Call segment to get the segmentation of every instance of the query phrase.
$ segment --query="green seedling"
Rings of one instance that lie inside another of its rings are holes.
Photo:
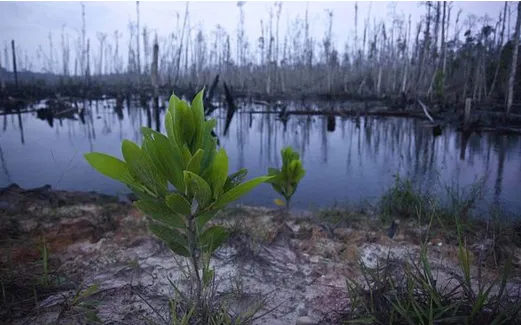
[[[274,177],[269,182],[275,191],[284,197],[286,204],[286,208],[289,208],[293,194],[296,192],[300,180],[304,177],[306,172],[304,170],[298,153],[294,151],[291,147],[286,147],[281,150],[282,162],[282,169],[272,168],[268,168],[268,175]]]
[[[90,297],[98,292],[99,286],[98,284],[92,284],[82,291],[79,288],[71,301],[69,308],[73,308],[79,311],[84,313],[89,321],[93,323],[102,323],[97,313],[97,306],[101,303],[97,300],[95,300],[88,298]]]
[[[45,237],[43,237],[43,241],[41,249],[40,248],[42,258],[43,272],[41,279],[40,278],[41,285],[45,286],[49,286],[50,285],[49,272],[49,259],[48,244]]]
[[[122,142],[123,160],[101,153],[94,152],[85,154],[86,160],[99,172],[128,186],[140,199],[134,204],[148,216],[148,228],[175,253],[190,260],[196,288],[195,306],[199,305],[203,290],[213,277],[215,272],[209,267],[209,255],[227,240],[228,233],[223,227],[216,225],[208,226],[208,222],[227,204],[236,200],[272,177],[268,176],[259,177],[243,182],[248,171],[244,168],[235,173],[228,175],[229,163],[225,149],[217,149],[216,140],[211,133],[217,123],[215,119],[205,120],[202,89],[190,104],[172,94],[165,118],[166,135],[142,126],[143,141],[141,147],[127,139]]]

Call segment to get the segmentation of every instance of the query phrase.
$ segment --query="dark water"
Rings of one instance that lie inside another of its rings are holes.
[[[225,111],[220,110],[213,113],[218,119],[217,133],[230,158],[230,168],[234,171],[242,167],[248,168],[250,177],[265,174],[269,165],[279,167],[279,151],[285,145],[291,145],[301,153],[307,173],[294,198],[294,206],[305,209],[331,205],[336,202],[369,200],[374,202],[393,181],[393,174],[397,173],[411,177],[425,186],[434,184],[468,186],[481,177],[486,177],[486,202],[500,203],[510,212],[521,213],[521,137],[488,134],[472,135],[463,149],[461,134],[445,129],[441,136],[434,138],[431,130],[418,120],[399,118],[361,118],[358,124],[354,119],[335,118],[335,131],[328,132],[326,117],[291,116],[285,127],[276,114],[236,113],[227,136],[223,136]],[[157,116],[152,109],[147,110],[135,104],[118,111],[114,109],[115,100],[88,103],[84,124],[79,120],[66,119],[53,121],[53,127],[45,120],[38,119],[35,113],[20,115],[0,116],[1,131],[0,140],[0,187],[14,182],[26,188],[49,184],[55,188],[71,190],[91,190],[109,194],[128,193],[124,186],[97,173],[84,161],[83,154],[90,151],[99,151],[121,157],[120,145],[123,138],[139,142],[141,138],[139,128],[144,124],[156,129],[158,117],[162,132],[164,111]],[[242,200],[244,203],[268,206],[274,206],[273,199],[277,197],[270,187],[264,184]]]

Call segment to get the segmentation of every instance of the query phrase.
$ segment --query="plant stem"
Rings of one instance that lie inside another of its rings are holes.
[[[196,248],[196,234],[195,217],[191,216],[190,219],[188,231],[190,250],[191,260],[194,271],[196,283],[196,299],[195,304],[196,308],[199,308],[202,291],[202,287],[201,278],[199,274],[198,259]]]
[[[43,257],[42,255],[43,261],[43,285],[46,286],[48,285],[48,256],[47,243],[45,237],[43,237]]]

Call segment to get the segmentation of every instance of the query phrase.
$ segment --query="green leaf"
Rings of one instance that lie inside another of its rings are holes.
[[[207,269],[203,270],[203,283],[204,287],[207,287],[210,282],[214,279],[214,273],[215,273],[213,269]]]
[[[147,215],[155,220],[163,223],[171,227],[178,228],[185,228],[186,226],[184,220],[176,211],[165,204],[163,200],[148,200],[142,199],[135,202],[134,203],[135,206]]]
[[[274,190],[278,193],[283,196],[285,196],[285,192],[286,192],[279,184],[274,182],[270,182],[270,184]]]
[[[95,283],[86,288],[85,290],[80,293],[79,297],[85,299],[94,294],[98,292],[99,286],[97,283]]]
[[[205,180],[199,176],[189,171],[184,171],[185,182],[188,191],[189,197],[195,197],[199,205],[199,210],[204,210],[207,206],[211,199],[211,188]]]
[[[135,184],[136,180],[132,176],[130,172],[126,163],[112,156],[105,154],[96,152],[92,152],[84,155],[85,158],[90,165],[99,172],[104,175],[108,177],[126,184]]]
[[[225,183],[226,183],[228,172],[228,158],[225,150],[222,147],[216,154],[212,167],[212,170],[210,182],[214,199],[217,199],[221,194]]]
[[[231,202],[236,200],[240,197],[246,194],[262,183],[270,180],[273,176],[262,176],[250,180],[243,183],[231,189],[222,195],[213,206],[213,208],[218,208],[222,207]]]
[[[192,156],[187,165],[186,170],[187,170],[194,173],[195,174],[199,174],[201,165],[201,161],[203,157],[203,153],[204,153],[202,149],[198,149],[194,155]]]
[[[214,218],[219,211],[220,210],[214,209],[216,210],[211,210],[200,213],[196,216],[196,223],[198,228],[196,229],[203,229],[205,224],[213,218]]]
[[[212,253],[229,238],[229,234],[224,227],[215,225],[209,228],[200,235],[199,239],[201,250],[207,252]]]
[[[284,196],[288,204],[296,190],[300,181],[305,175],[305,170],[303,169],[299,154],[290,147],[286,147],[281,150],[282,162],[282,167],[280,170],[275,168],[268,168],[268,175],[275,177],[269,181],[275,191]]]
[[[102,321],[97,314],[97,312],[93,310],[86,310],[83,312],[86,316],[87,320],[88,320],[93,323],[102,323]]]
[[[178,100],[179,100],[175,94],[172,94],[169,100],[169,106],[167,112],[165,116],[165,129],[167,130],[167,134],[170,140],[175,142],[175,143],[179,148],[182,144],[181,134],[178,129],[176,129],[174,122],[176,115],[176,108]]]
[[[204,147],[204,151],[203,158],[201,164],[201,170],[200,175],[205,176],[202,178],[208,179],[209,175],[211,172],[212,168],[211,168],[215,158],[216,152],[217,142],[216,144],[216,139],[211,136],[209,136],[205,142],[206,143],[202,146]]]
[[[195,136],[194,137],[194,143],[192,149],[194,151],[201,148],[204,138],[205,125],[204,104],[203,105],[204,87],[194,98],[191,104],[192,111],[193,115],[194,129]]]
[[[184,164],[184,169],[183,167],[184,171],[188,165],[189,161],[192,159],[192,155],[189,148],[188,147],[188,146],[185,142],[181,148],[180,146],[180,151],[182,155]]]
[[[164,226],[160,224],[151,222],[149,226],[150,231],[166,244],[173,252],[181,256],[190,257],[187,240],[184,235],[174,229]]]
[[[242,183],[245,178],[247,174],[247,169],[243,168],[238,171],[230,175],[229,175],[223,188],[223,192],[226,192],[230,190],[239,184]]]
[[[183,216],[189,216],[191,215],[191,211],[190,204],[183,196],[177,193],[171,193],[166,196],[166,203],[168,207],[177,213]]]
[[[177,147],[172,146],[169,140],[166,136],[147,127],[142,127],[141,129],[144,136],[143,145],[143,149],[155,166],[158,171],[162,173],[167,180],[179,191],[184,192],[184,177],[182,171],[184,167],[183,164],[183,159],[179,150]]]
[[[271,183],[277,183],[280,181],[282,174],[280,170],[275,168],[268,168],[268,176],[275,176],[268,182]]]
[[[191,149],[191,145],[194,135],[195,129],[192,111],[186,102],[182,100],[178,100],[175,107],[174,126],[178,133],[179,138],[177,139],[182,139],[182,143],[186,145]],[[179,140],[177,144],[180,144]]]
[[[173,114],[170,110],[170,107],[169,110],[165,115],[165,127],[169,141],[170,144],[174,151],[175,150],[176,150],[180,152],[180,146],[177,141],[178,141],[178,139],[176,131],[173,122]],[[183,165],[184,169],[185,165]]]
[[[167,181],[165,177],[159,173],[151,161],[138,145],[131,141],[127,140],[123,140],[122,147],[122,152],[130,172],[134,178],[138,179],[145,186],[156,194],[161,195],[167,193]]]
[[[214,158],[216,152],[217,142],[215,138],[213,137],[211,133],[214,128],[216,124],[216,119],[210,119],[205,121],[203,129],[203,135],[202,148],[204,151],[201,168],[201,175],[206,175],[210,168]]]
[[[144,185],[137,184],[135,185],[127,185],[127,186],[137,197],[141,199],[154,200],[158,198],[158,196],[144,186]]]

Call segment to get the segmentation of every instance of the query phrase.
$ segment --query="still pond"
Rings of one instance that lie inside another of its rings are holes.
[[[374,201],[393,183],[393,175],[397,173],[411,178],[422,186],[457,186],[463,189],[485,176],[486,192],[484,199],[487,203],[500,204],[510,212],[521,215],[521,137],[490,134],[473,134],[464,146],[461,134],[446,128],[441,136],[435,137],[420,119],[363,117],[358,121],[353,118],[336,118],[334,130],[327,127],[327,119],[320,116],[291,116],[284,126],[276,114],[250,114],[245,111],[266,109],[262,107],[248,106],[233,117],[227,134],[223,135],[226,114],[222,109],[212,113],[218,120],[216,132],[230,159],[231,172],[243,167],[247,168],[249,177],[265,174],[270,166],[280,167],[280,151],[283,146],[290,145],[300,152],[307,172],[293,200],[294,208],[307,209],[330,206],[336,203]],[[115,99],[86,103],[85,124],[77,117],[50,120],[38,118],[36,113],[0,116],[1,131],[0,136],[0,188],[15,183],[24,188],[38,187],[47,184],[57,189],[101,192],[108,194],[129,193],[125,186],[99,174],[86,163],[83,154],[92,151],[104,152],[121,158],[120,144],[124,138],[139,142],[141,138],[139,128],[143,125],[157,129],[157,121],[163,133],[164,109],[157,114],[134,103],[115,110]],[[242,203],[272,207],[276,195],[269,185],[264,184],[242,199]]]

